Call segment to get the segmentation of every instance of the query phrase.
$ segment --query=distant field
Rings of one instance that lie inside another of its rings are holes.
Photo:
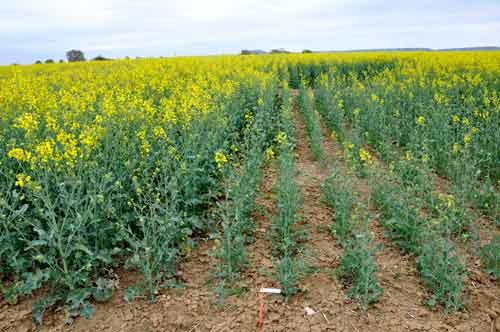
[[[281,288],[281,295],[266,295],[263,316],[264,330],[400,331],[404,330],[455,331],[489,331],[500,326],[500,52],[478,52],[375,52],[260,55],[128,60],[0,67],[0,331],[28,330],[39,324],[42,330],[179,330],[198,331],[227,330],[254,331],[259,317],[259,287]],[[311,307],[316,314],[304,315],[304,307]]]

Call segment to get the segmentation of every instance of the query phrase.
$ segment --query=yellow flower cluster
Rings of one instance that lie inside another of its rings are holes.
[[[416,124],[420,126],[423,126],[425,123],[425,118],[422,116],[418,116],[415,121]]]
[[[287,136],[285,132],[280,131],[277,136],[276,139],[276,140],[279,145],[285,144],[289,141],[288,140]]]
[[[268,147],[270,148],[267,148],[265,152],[266,156],[266,159],[269,160],[270,160],[274,159],[275,155],[274,151],[272,147]]]
[[[217,150],[214,156],[214,160],[216,164],[219,169],[223,167],[224,165],[228,163],[228,159],[224,152],[220,150]]]
[[[16,180],[15,185],[18,187],[23,188],[28,184],[31,182],[31,176],[30,176],[23,174],[17,174],[16,176]]]
[[[172,126],[180,125],[183,130],[189,130],[193,119],[203,117],[212,112],[219,112],[228,99],[232,98],[241,86],[261,86],[263,90],[271,81],[276,79],[275,73],[279,70],[278,64],[271,73],[266,69],[272,58],[215,57],[187,58],[171,59],[118,60],[106,63],[88,62],[68,65],[7,67],[1,68],[0,105],[3,113],[0,122],[0,126],[9,129],[0,140],[0,150],[8,151],[3,157],[15,159],[33,168],[73,169],[78,162],[87,163],[99,149],[104,138],[127,144],[136,137],[139,141],[138,150],[145,159],[156,145],[167,145],[171,143],[167,134]],[[252,121],[252,115],[248,112],[245,120]]]
[[[162,59],[119,60],[102,63],[88,62],[66,65],[12,66],[0,68],[0,107],[2,111],[0,126],[5,129],[0,138],[0,151],[6,151],[2,158],[15,159],[31,169],[44,168],[73,169],[80,163],[86,165],[101,152],[104,142],[114,141],[137,149],[137,154],[142,158],[150,158],[158,147],[164,147],[172,158],[177,160],[181,157],[172,142],[171,130],[190,131],[194,119],[206,117],[216,112],[224,112],[226,102],[248,87],[260,87],[261,91],[267,91],[270,84],[282,78],[292,78],[289,69],[296,65],[330,66],[327,73],[318,78],[319,84],[332,88],[337,82],[327,78],[338,70],[334,64],[371,63],[375,64],[396,63],[396,68],[388,68],[376,75],[376,80],[370,83],[351,75],[353,95],[366,99],[364,104],[351,101],[349,96],[334,92],[331,101],[341,112],[350,113],[359,122],[370,118],[366,114],[388,112],[387,121],[408,122],[419,127],[420,131],[428,131],[436,121],[431,114],[437,110],[449,112],[444,118],[457,134],[449,139],[451,152],[472,151],[481,141],[482,135],[492,135],[491,130],[485,131],[485,126],[494,127],[500,112],[500,95],[495,83],[500,75],[500,56],[493,52],[478,52],[456,53],[452,56],[445,53],[371,53],[285,55],[250,57],[190,57]],[[400,95],[410,103],[422,97],[417,91],[424,88],[432,91],[428,98],[429,105],[409,117],[400,106],[393,107],[391,95]],[[346,143],[346,149],[351,151],[353,157],[368,163],[372,159],[367,150],[356,151],[351,143]],[[243,113],[245,127],[254,122],[253,112],[249,109]],[[289,139],[283,132],[275,137],[279,145],[287,143]],[[256,94],[255,105],[264,107],[264,94]],[[366,132],[363,138],[372,140],[373,134]],[[226,119],[220,117],[220,127],[226,126]],[[225,162],[220,157],[218,165]],[[466,107],[454,107],[460,103]]]
[[[359,151],[359,157],[361,161],[362,162],[367,165],[371,165],[373,163],[373,159],[370,153],[366,149],[362,148],[360,148]]]
[[[22,162],[30,162],[32,158],[32,154],[28,151],[26,151],[21,148],[13,148],[8,152],[7,156],[10,158],[12,158]]]
[[[21,173],[16,175],[16,177],[15,186],[21,188],[21,189],[26,188],[32,191],[36,192],[41,190],[41,185],[37,182],[32,180],[31,176]]]

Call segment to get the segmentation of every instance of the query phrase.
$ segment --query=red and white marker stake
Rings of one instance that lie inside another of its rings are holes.
[[[259,298],[260,302],[259,311],[259,318],[257,326],[259,327],[262,332],[263,324],[263,315],[264,299],[264,295],[267,294],[280,294],[282,290],[275,288],[261,288],[259,291]]]

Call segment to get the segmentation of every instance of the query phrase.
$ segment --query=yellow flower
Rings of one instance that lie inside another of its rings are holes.
[[[52,140],[47,140],[42,142],[35,146],[35,149],[37,162],[43,163],[45,164],[52,160],[58,160],[61,158],[57,157],[56,157],[54,149],[55,147],[55,142]]]
[[[15,185],[20,188],[24,188],[26,187],[28,189],[36,192],[41,190],[41,188],[40,184],[35,181],[32,181],[32,180],[31,176],[21,173],[16,175],[16,180]]]
[[[467,118],[463,118],[462,123],[464,123],[462,124],[466,126],[470,125],[470,120]]]
[[[167,139],[167,135],[163,127],[157,126],[153,128],[153,134],[155,138]]]
[[[12,158],[22,162],[27,162],[31,161],[32,156],[30,152],[22,149],[23,148],[14,148],[10,150],[7,155],[10,158]]]
[[[467,146],[470,142],[472,140],[472,136],[469,132],[468,134],[465,134],[464,137],[463,141],[464,141],[465,146]]]
[[[460,117],[456,115],[453,115],[452,118],[452,122],[456,124],[459,123],[460,123]]]
[[[409,161],[413,160],[413,156],[411,151],[406,151],[405,158],[408,162]]]
[[[219,169],[223,167],[228,161],[227,157],[226,156],[223,151],[219,150],[215,152],[214,159],[216,163],[216,164]]]
[[[427,154],[423,154],[421,158],[423,160],[421,161],[425,163],[429,161],[429,156]]]
[[[447,207],[449,208],[453,208],[455,205],[455,200],[453,195],[447,195],[446,199]]]
[[[75,137],[72,133],[67,133],[61,130],[57,135],[56,139],[63,147],[64,151],[62,154],[67,166],[72,167],[75,165],[76,158],[79,156],[80,151],[78,147],[77,141]]]
[[[435,102],[438,104],[447,104],[447,100],[446,96],[442,95],[438,94],[440,93],[435,93],[434,97],[433,97]]]
[[[283,145],[281,144],[287,143],[288,139],[287,138],[287,134],[281,131],[280,131],[277,136],[276,139],[278,143],[278,144]]]
[[[452,147],[452,152],[456,154],[457,153],[460,151],[460,145],[458,143],[454,143]]]
[[[31,113],[26,113],[17,118],[15,122],[14,127],[24,129],[26,132],[28,134],[32,133],[37,127],[38,129],[38,122]]]
[[[28,184],[31,182],[31,177],[22,173],[16,175],[16,180],[15,185],[21,188],[23,188]]]
[[[415,121],[417,125],[423,126],[425,123],[425,118],[422,116],[418,116]]]
[[[369,165],[372,164],[372,157],[370,153],[366,150],[364,148],[360,148],[359,153],[359,157],[361,161]]]
[[[83,129],[79,136],[79,140],[84,147],[85,147],[87,152],[89,153],[95,149],[100,139],[103,135],[105,129],[99,126],[90,126]]]
[[[439,202],[437,206],[442,208],[446,208],[451,209],[455,207],[455,199],[453,195],[449,194],[438,193]]]
[[[148,140],[147,137],[147,131],[145,129],[138,131],[138,133],[136,135],[141,142],[140,148],[141,152],[141,155],[144,157],[150,154],[151,149],[151,145]]]
[[[274,159],[275,155],[274,151],[273,151],[272,147],[268,147],[270,148],[267,148],[265,152],[266,153],[266,157],[269,161],[270,160]]]

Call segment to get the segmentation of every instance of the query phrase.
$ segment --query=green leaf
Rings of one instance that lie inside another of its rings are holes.
[[[82,306],[81,310],[80,311],[81,314],[84,318],[89,319],[92,317],[95,312],[95,307],[91,304],[89,302],[85,302]]]
[[[75,245],[75,249],[83,252],[90,256],[93,256],[93,254],[91,250],[89,249],[84,245],[80,243],[79,243]]]

